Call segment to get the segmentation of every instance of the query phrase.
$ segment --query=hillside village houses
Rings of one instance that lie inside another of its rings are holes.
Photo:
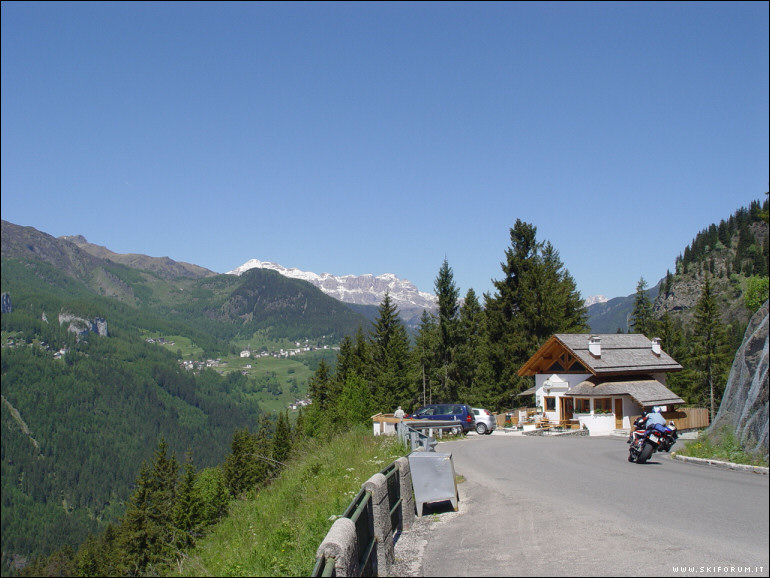
[[[650,339],[640,334],[555,334],[520,368],[518,376],[535,376],[535,385],[518,395],[535,395],[536,403],[545,418],[552,422],[588,429],[591,435],[607,435],[616,430],[627,430],[631,428],[633,418],[655,406],[660,406],[664,412],[673,410],[673,405],[685,402],[665,386],[667,373],[682,370],[682,366],[661,349],[660,338]]]

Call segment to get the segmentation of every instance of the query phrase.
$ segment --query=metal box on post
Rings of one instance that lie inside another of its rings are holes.
[[[450,500],[452,504],[454,511],[458,511],[458,495],[451,453],[423,452],[412,452],[408,457],[412,479],[417,515],[421,517],[423,504],[433,502]]]

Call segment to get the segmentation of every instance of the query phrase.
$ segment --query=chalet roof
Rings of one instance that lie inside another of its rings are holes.
[[[653,352],[652,341],[642,334],[554,334],[522,367],[518,372],[520,376],[556,372],[579,372],[584,370],[592,375],[647,374],[682,370],[682,366],[662,350],[659,354]],[[590,338],[599,338],[601,343],[601,354],[596,356],[589,352],[589,342]]]
[[[640,405],[644,407],[659,405],[681,404],[685,401],[679,397],[658,381],[648,376],[644,376],[638,379],[605,379],[593,377],[576,385],[563,395],[574,397],[601,397],[628,394]]]

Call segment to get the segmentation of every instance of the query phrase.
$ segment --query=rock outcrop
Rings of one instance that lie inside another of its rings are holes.
[[[742,344],[735,356],[719,411],[709,431],[716,432],[727,426],[733,430],[745,450],[768,457],[768,423],[769,419],[768,384],[769,347],[770,341],[768,330],[770,322],[768,300],[754,315],[747,326]]]
[[[5,292],[1,294],[0,305],[0,312],[5,313],[9,313],[13,310],[12,306],[10,293]]]
[[[107,322],[104,318],[98,317],[93,320],[89,320],[67,313],[59,313],[59,324],[68,323],[68,331],[76,334],[79,338],[86,336],[90,331],[104,337],[109,336]]]

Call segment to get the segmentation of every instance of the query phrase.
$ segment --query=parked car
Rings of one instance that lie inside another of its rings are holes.
[[[475,419],[475,430],[479,435],[490,434],[497,428],[496,418],[490,411],[480,408],[471,408]]]
[[[429,404],[416,410],[410,417],[416,419],[429,419],[447,421],[460,421],[462,426],[462,433],[466,433],[475,428],[475,417],[470,406],[462,404]]]

